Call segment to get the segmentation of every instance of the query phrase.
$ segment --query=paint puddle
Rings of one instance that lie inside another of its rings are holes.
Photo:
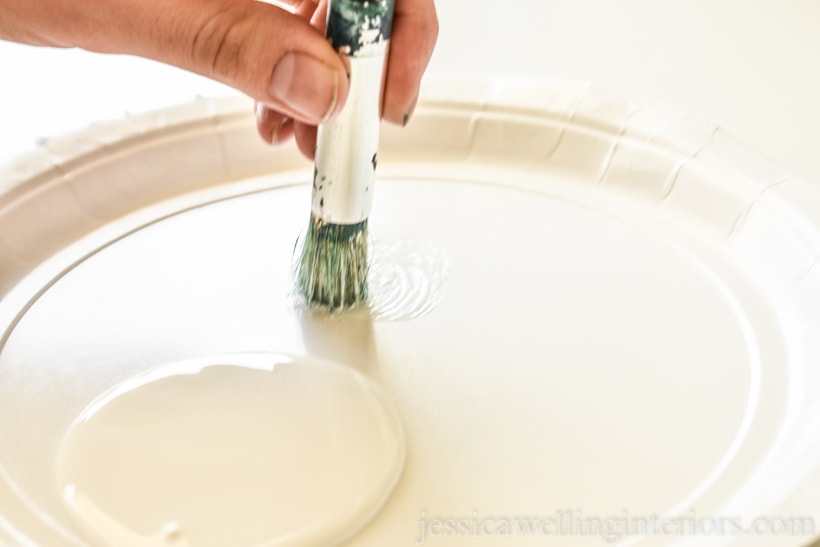
[[[174,363],[120,385],[90,405],[76,420],[62,442],[57,461],[58,485],[70,512],[83,529],[106,545],[171,547],[328,545],[340,542],[360,529],[379,511],[400,477],[404,462],[405,442],[397,415],[376,386],[361,374],[339,365],[316,360],[302,360],[279,355],[258,353],[232,355]]]

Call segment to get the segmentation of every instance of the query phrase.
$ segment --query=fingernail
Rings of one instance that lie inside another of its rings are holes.
[[[402,125],[406,127],[416,108],[419,98],[417,94],[413,100],[408,108],[405,112],[403,117],[403,121]]]
[[[258,133],[263,140],[268,144],[272,144],[272,136],[265,126],[265,120],[267,116],[267,110],[263,103],[256,103],[255,113],[256,115],[256,124]]]
[[[292,111],[296,117],[301,117],[304,121],[317,124],[327,120],[334,112],[338,98],[338,78],[335,70],[311,56],[297,52],[288,52],[279,61],[273,71],[270,88],[272,96]]]
[[[264,119],[266,113],[265,112],[265,107],[263,103],[257,103],[256,105],[255,112],[256,116],[257,124],[261,124]]]

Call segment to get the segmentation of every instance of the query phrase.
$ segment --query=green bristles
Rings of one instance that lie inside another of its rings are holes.
[[[340,225],[326,223],[312,214],[311,219],[302,246],[299,261],[296,266],[296,290],[306,301],[308,305],[324,307],[334,311],[353,306],[364,301],[367,296],[368,253],[367,232],[367,220],[354,225]]]

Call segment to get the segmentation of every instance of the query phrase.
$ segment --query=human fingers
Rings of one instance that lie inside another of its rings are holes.
[[[422,77],[431,57],[438,34],[438,22],[433,0],[396,0],[394,22],[388,61],[382,109],[382,114],[385,119],[393,123],[406,124],[416,106]],[[296,121],[294,133],[299,148],[309,159],[314,157],[316,143],[316,129]],[[320,0],[311,22],[318,29],[324,33],[327,16],[328,0]]]
[[[281,144],[289,140],[294,135],[294,120],[286,115],[271,109],[260,103],[256,103],[256,121],[258,133],[263,140],[269,144]]]
[[[244,92],[259,102],[289,117],[306,123],[317,124],[338,112],[346,101],[348,85],[344,64],[320,32],[301,15],[273,5],[252,0],[158,0],[152,3],[133,0],[91,0],[87,2],[66,2],[55,0],[27,0],[26,8],[31,7],[44,34],[51,42],[103,52],[132,54],[150,58],[186,69],[225,83]],[[306,0],[296,8],[307,13],[315,3]],[[52,18],[48,9],[58,14]]]
[[[296,143],[301,153],[310,160],[315,159],[317,136],[318,130],[316,126],[302,123],[294,123],[294,134]]]
[[[438,21],[433,0],[396,0],[392,36],[390,45],[383,103],[383,118],[392,123],[406,125],[416,106],[422,78],[432,55],[439,31]]]

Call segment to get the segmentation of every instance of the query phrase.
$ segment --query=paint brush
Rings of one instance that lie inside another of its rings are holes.
[[[330,0],[328,8],[327,35],[333,46],[344,58],[350,72],[350,90],[344,109],[332,120],[319,126],[313,182],[311,216],[296,265],[296,289],[309,305],[338,310],[356,305],[367,298],[368,250],[368,219],[371,211],[377,161],[382,88],[388,44],[392,29],[394,0]]]

